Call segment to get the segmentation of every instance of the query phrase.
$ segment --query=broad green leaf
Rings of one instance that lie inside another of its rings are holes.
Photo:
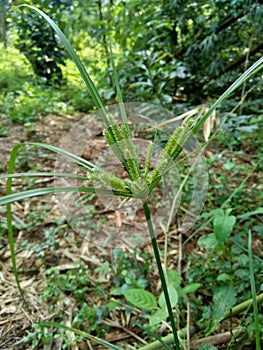
[[[150,310],[156,307],[157,303],[155,298],[153,294],[147,291],[140,289],[132,289],[128,290],[123,293],[125,297],[129,302],[135,306],[143,309]]]
[[[201,284],[199,283],[192,283],[188,285],[181,289],[180,294],[186,294],[194,292],[199,288],[201,287]]]
[[[219,322],[224,319],[224,318],[228,313],[230,310],[234,305],[236,301],[234,288],[230,286],[223,286],[216,289],[213,297],[214,303],[213,311],[214,319],[218,321]]]
[[[236,217],[235,216],[217,215],[216,215],[213,221],[214,233],[215,237],[219,243],[224,243],[231,233],[236,221]]]
[[[172,308],[176,306],[178,302],[178,294],[175,288],[171,285],[169,285],[168,288],[168,292],[170,300],[171,306]],[[158,302],[159,306],[163,309],[165,309],[167,308],[166,303],[164,292],[162,292],[159,298]]]
[[[121,288],[122,287],[115,287],[117,288],[113,288],[110,292],[111,296],[112,295],[118,296],[123,294]]]
[[[152,326],[156,325],[163,321],[164,320],[168,317],[168,311],[164,309],[159,309],[151,315],[149,319],[149,325]]]
[[[106,305],[109,310],[116,308],[114,307],[118,307],[121,305],[119,303],[113,300],[113,301],[108,302]]]
[[[172,285],[175,289],[180,286],[182,278],[181,277],[177,271],[176,270],[168,269],[167,271],[168,285]]]
[[[199,348],[197,349],[200,350],[218,350],[218,348],[211,344],[200,344]]]
[[[207,250],[211,250],[215,249],[218,245],[218,242],[215,237],[214,233],[211,234],[202,236],[198,239],[198,244],[201,245],[205,245]]]
[[[230,280],[232,279],[231,275],[225,273],[221,273],[223,274],[218,275],[217,278],[218,281],[225,281]]]
[[[231,308],[235,305],[236,299],[235,294],[235,290],[230,286],[223,286],[217,288],[214,293],[213,299],[214,303],[213,308],[213,318],[210,325],[206,331],[206,335],[210,334],[216,327],[226,316],[229,312]]]

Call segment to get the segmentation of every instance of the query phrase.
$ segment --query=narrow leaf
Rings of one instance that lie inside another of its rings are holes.
[[[94,103],[98,109],[100,109],[103,120],[107,126],[107,112],[100,96],[95,86],[86,70],[78,56],[69,41],[64,34],[52,19],[41,10],[31,5],[24,4],[19,6],[24,6],[32,9],[37,12],[48,22],[60,39],[74,62],[80,73],[92,97]]]
[[[28,172],[26,173],[22,173],[4,174],[0,175],[0,179],[11,178],[15,178],[34,177],[62,177],[73,178],[78,179],[87,180],[87,176],[76,175],[74,174],[62,173],[38,172]]]
[[[7,195],[0,198],[0,206],[12,203],[21,200],[28,198],[37,196],[53,194],[53,193],[70,192],[96,193],[108,195],[118,195],[128,197],[132,197],[132,194],[128,192],[124,192],[112,190],[90,187],[78,187],[74,186],[72,187],[68,186],[68,187],[64,186],[66,187],[55,187],[41,188],[23,191],[20,192]]]
[[[30,142],[26,144],[44,148],[61,155],[66,157],[76,162],[77,162],[77,164],[81,165],[89,170],[91,170],[95,168],[97,168],[98,167],[83,158],[79,157],[72,153],[64,150],[62,149],[48,144],[35,142]]]
[[[123,101],[121,90],[119,84],[119,82],[116,68],[113,57],[112,48],[110,44],[110,59],[113,72],[113,79],[116,90],[118,100],[120,108],[122,119],[123,124],[126,125],[127,125],[127,129],[130,134],[130,138],[131,136],[130,130],[128,125],[128,121]]]
[[[93,336],[85,332],[75,328],[69,327],[61,323],[44,321],[39,324],[42,327],[46,327],[50,328],[51,327],[55,327],[59,329],[63,329],[67,331],[72,332],[85,338],[95,342],[98,344],[102,345],[109,349],[116,350],[123,350],[123,348],[119,347],[114,345],[95,336]]]
[[[200,120],[196,123],[192,130],[194,134],[195,133],[196,133],[209,117],[223,101],[227,98],[241,85],[246,81],[253,75],[263,68],[263,57],[262,57],[256,62],[248,69],[230,86],[216,101]]]
[[[263,214],[263,207],[260,207],[254,211],[243,214],[237,216],[238,219],[245,219],[249,217],[254,215]]]

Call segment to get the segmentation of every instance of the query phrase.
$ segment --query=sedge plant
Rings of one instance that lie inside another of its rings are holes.
[[[180,350],[181,346],[177,331],[166,280],[161,261],[160,254],[154,230],[151,213],[148,204],[148,196],[157,186],[167,171],[173,167],[182,150],[190,139],[201,127],[219,105],[235,90],[263,67],[263,58],[260,59],[248,69],[226,90],[203,116],[197,121],[189,120],[182,126],[177,127],[170,137],[155,167],[151,172],[151,157],[153,149],[153,142],[148,148],[143,169],[140,168],[127,118],[112,54],[111,55],[111,62],[113,70],[113,76],[122,119],[121,126],[115,119],[104,104],[94,84],[84,66],[68,40],[57,25],[46,14],[36,7],[28,5],[21,5],[31,8],[39,14],[48,22],[60,39],[79,71],[83,79],[104,124],[103,135],[108,145],[128,175],[128,179],[123,179],[106,171],[86,160],[69,152],[54,146],[42,143],[32,142],[15,146],[11,152],[8,170],[8,174],[0,176],[0,178],[7,178],[7,194],[0,199],[0,205],[7,205],[7,221],[9,242],[12,262],[16,282],[21,296],[27,306],[27,302],[20,284],[16,264],[15,243],[12,225],[12,211],[11,204],[16,201],[31,197],[63,192],[80,192],[119,196],[127,201],[132,198],[140,199],[142,205],[161,282],[173,335],[173,344],[177,350]],[[81,176],[72,174],[44,172],[15,173],[15,165],[19,150],[27,146],[43,148],[56,154],[65,157],[86,171],[88,176]],[[72,186],[41,188],[28,190],[17,193],[12,193],[13,178],[34,177],[46,177],[69,177],[87,180],[90,186]],[[80,333],[85,337],[111,349],[121,349],[116,346],[83,332]],[[66,328],[66,326],[48,322],[44,322],[43,327],[52,326]],[[70,330],[79,335],[80,331],[70,328]],[[100,184],[99,188],[95,187],[93,183]]]

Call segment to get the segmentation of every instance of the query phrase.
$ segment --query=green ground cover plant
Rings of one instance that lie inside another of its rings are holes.
[[[1,71],[0,84],[0,114],[1,118],[9,119],[14,123],[20,124],[29,128],[33,126],[35,121],[45,117],[46,115],[51,114],[61,115],[68,114],[72,115],[74,113],[88,110],[93,108],[91,99],[84,89],[84,83],[82,83],[71,65],[67,63],[67,67],[63,67],[63,73],[69,79],[75,79],[73,84],[68,80],[66,84],[59,87],[55,86],[47,86],[39,77],[35,76],[33,71],[21,54],[15,49],[10,47],[6,48],[1,46],[0,56],[1,58],[0,67]],[[0,133],[4,135],[6,132],[3,126],[1,128]]]
[[[189,140],[211,116],[215,109],[235,90],[263,67],[263,59],[259,60],[237,79],[199,120],[192,119],[176,129],[168,140],[154,169],[149,171],[153,149],[153,143],[149,146],[143,168],[139,166],[123,101],[113,60],[113,54],[110,55],[114,76],[114,82],[117,93],[122,119],[122,125],[118,124],[103,102],[89,75],[65,36],[51,19],[38,9],[28,6],[43,16],[51,26],[59,37],[78,68],[104,123],[104,137],[107,143],[127,173],[128,179],[124,179],[108,173],[86,160],[62,149],[43,143],[31,142],[26,145],[18,145],[11,151],[8,175],[1,175],[1,178],[7,178],[7,195],[0,199],[0,205],[7,205],[7,224],[9,235],[9,241],[15,277],[22,299],[27,303],[20,285],[16,262],[15,242],[13,232],[11,203],[22,199],[51,193],[80,191],[88,193],[98,193],[124,197],[126,201],[132,198],[138,198],[141,202],[146,220],[163,291],[157,301],[154,295],[146,290],[144,281],[135,279],[129,282],[131,287],[135,281],[137,288],[129,288],[120,291],[133,306],[146,310],[156,310],[150,314],[149,326],[154,326],[168,317],[172,328],[172,335],[162,339],[157,336],[157,343],[146,345],[142,349],[157,349],[160,344],[165,348],[170,349],[174,346],[178,350],[182,345],[176,325],[173,310],[179,301],[189,293],[195,292],[201,285],[193,278],[194,282],[182,287],[180,277],[176,271],[163,269],[159,250],[152,222],[152,217],[148,205],[148,196],[157,186],[166,172],[175,164],[182,150]],[[16,177],[36,177],[53,176],[53,173],[31,172],[15,175],[14,170],[19,150],[26,146],[32,146],[42,148],[63,156],[69,159],[85,169],[87,176],[80,176],[64,174],[54,174],[61,177],[70,176],[88,180],[89,186],[83,187],[53,187],[29,190],[17,193],[12,193],[12,179]],[[213,230],[212,235],[200,237],[199,244],[205,244],[208,250],[215,249],[219,256],[223,251],[222,247],[229,239],[237,218],[231,214],[231,209],[222,209],[214,213],[209,213],[206,217],[212,222]],[[236,297],[232,286],[227,287],[220,285],[215,288],[213,296],[214,305],[212,310],[206,310],[208,315],[203,315],[203,319],[210,317],[212,311],[213,316],[205,331],[207,336],[215,329],[216,325],[227,317],[236,304]],[[258,315],[255,282],[253,278],[253,265],[250,239],[248,250],[249,254],[250,280],[252,291],[255,323],[256,343],[256,349],[260,350],[259,319]],[[42,322],[40,327],[52,327],[63,328],[72,331],[77,335],[94,341],[108,348],[115,349],[121,348],[76,328],[71,328],[60,323],[50,322]],[[59,273],[55,269],[47,272],[51,278],[59,280],[61,290],[70,290],[72,286],[67,279],[58,279]],[[74,287],[77,292],[77,297],[81,299],[86,290],[84,286],[86,281],[82,281],[80,275]],[[79,320],[94,316],[94,310],[86,309],[84,303],[82,312],[75,324],[81,323]],[[230,273],[222,272],[219,282],[231,278],[231,268]],[[103,188],[94,188],[93,181],[103,184]],[[51,294],[44,297],[56,298],[55,292],[47,288]],[[46,242],[52,245],[52,235],[48,236]],[[107,272],[107,266],[103,266],[105,270],[96,271],[102,274]],[[39,332],[39,336],[44,343],[43,337]],[[254,215],[250,212],[243,215]],[[261,213],[260,207],[256,213]],[[153,334],[149,327],[147,331]],[[232,167],[229,163],[226,167]],[[129,285],[126,279],[125,284]]]

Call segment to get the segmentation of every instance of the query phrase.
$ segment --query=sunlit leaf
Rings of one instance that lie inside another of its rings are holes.
[[[155,308],[157,304],[156,300],[153,294],[147,291],[140,289],[129,289],[123,293],[126,299],[132,304],[137,307],[148,310]]]

